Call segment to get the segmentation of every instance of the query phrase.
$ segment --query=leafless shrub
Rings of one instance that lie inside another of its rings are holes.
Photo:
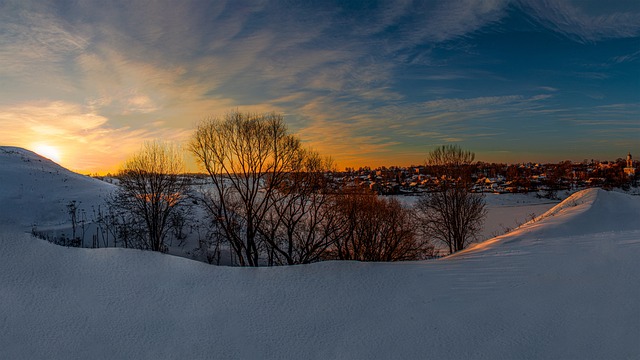
[[[329,257],[344,260],[377,261],[396,261],[425,259],[435,256],[434,248],[426,238],[417,236],[410,210],[403,208],[399,202],[393,198],[385,199],[371,193],[355,192],[340,195],[335,199],[334,211],[340,215],[340,221],[343,227],[342,232],[336,238]]]

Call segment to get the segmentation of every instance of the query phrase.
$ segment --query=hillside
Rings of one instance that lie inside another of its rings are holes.
[[[60,247],[19,234],[0,232],[0,304],[0,358],[96,358],[313,358],[376,359],[411,358],[457,359],[629,359],[640,355],[640,228],[627,220],[640,217],[640,198],[593,189],[579,192],[536,220],[512,233],[481,244],[458,255],[436,261],[388,264],[347,262],[327,262],[304,266],[250,269],[211,266],[177,257],[126,249],[80,249]]]
[[[492,249],[495,243],[508,243],[514,241],[525,242],[542,238],[575,237],[580,235],[599,234],[607,234],[614,236],[621,232],[629,232],[640,231],[640,197],[612,191],[607,191],[596,188],[591,188],[575,193],[540,216],[507,234],[473,245],[469,249],[454,255],[461,256],[487,249]]]
[[[0,228],[16,227],[22,230],[28,230],[34,225],[41,227],[54,226],[69,222],[69,217],[66,206],[71,201],[76,201],[79,211],[83,210],[88,213],[92,211],[92,206],[97,206],[102,203],[104,196],[113,190],[114,186],[95,179],[69,171],[52,161],[30,151],[21,148],[2,146],[0,150]]]

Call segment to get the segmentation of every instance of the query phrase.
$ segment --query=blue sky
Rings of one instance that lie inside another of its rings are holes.
[[[640,156],[640,1],[505,1],[226,1],[43,1],[3,0],[0,7],[0,144],[56,149],[61,164],[83,172],[112,170],[146,140],[161,139],[184,143],[200,120],[232,111],[273,111],[284,114],[290,129],[322,154],[332,156],[339,167],[420,164],[433,147],[453,143],[476,152],[478,161],[505,162],[616,159],[630,151]]]

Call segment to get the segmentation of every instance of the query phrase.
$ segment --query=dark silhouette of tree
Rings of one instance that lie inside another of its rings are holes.
[[[422,233],[425,237],[430,237],[441,242],[448,247],[450,254],[464,249],[472,241],[477,239],[477,235],[482,228],[486,212],[483,196],[471,191],[473,184],[471,176],[475,154],[469,151],[465,151],[456,145],[444,145],[436,149],[429,154],[427,162],[440,178],[433,192],[420,199],[416,205],[416,212]]]
[[[288,133],[282,116],[274,113],[266,114],[258,114],[231,112],[220,118],[208,118],[200,124],[192,138],[190,145],[191,151],[208,174],[214,189],[204,196],[203,203],[219,229],[219,233],[232,248],[240,266],[258,266],[264,245],[260,236],[265,220],[273,209],[278,194],[278,190],[291,172],[296,170],[301,149],[300,139]]]
[[[188,190],[188,180],[182,175],[183,169],[182,153],[174,146],[160,142],[150,142],[145,144],[139,152],[126,161],[118,175],[119,187],[114,196],[110,201],[110,206],[114,207],[116,213],[123,219],[122,223],[128,228],[123,230],[126,234],[127,242],[132,234],[137,244],[130,244],[139,248],[165,252],[167,248],[165,242],[171,227],[170,219],[178,212]]]
[[[333,194],[333,183],[330,175],[331,163],[330,159],[322,159],[317,153],[310,151],[299,151],[296,170],[289,173],[285,180],[281,182],[274,197],[274,203],[261,228],[261,234],[267,246],[269,264],[287,265],[308,263],[319,261],[333,243],[336,234],[341,228],[340,218],[331,206]]]

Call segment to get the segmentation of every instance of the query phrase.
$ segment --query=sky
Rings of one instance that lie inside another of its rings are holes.
[[[589,159],[616,160],[630,152],[640,159],[640,2],[633,0],[572,0],[314,1],[129,1],[52,1],[0,0],[0,145],[19,146],[45,154],[70,169],[88,174],[114,171],[146,141],[161,140],[186,144],[200,120],[234,111],[283,113],[290,131],[298,135],[306,145],[335,160],[338,168],[422,164],[430,149],[450,143],[475,152],[477,160],[492,162],[548,162]]]

